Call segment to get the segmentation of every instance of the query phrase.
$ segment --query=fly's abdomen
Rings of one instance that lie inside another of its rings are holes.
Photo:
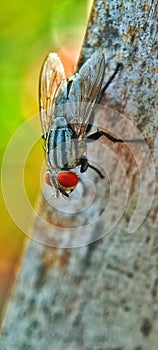
[[[70,128],[68,127],[60,127],[56,128],[52,128],[50,131],[47,144],[47,156],[49,163],[53,169],[69,169],[73,168],[77,165],[78,153],[77,140],[73,138],[72,132]]]

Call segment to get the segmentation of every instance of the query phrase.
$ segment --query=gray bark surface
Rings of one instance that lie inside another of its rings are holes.
[[[128,227],[139,197],[139,175],[134,157],[130,154],[124,145],[112,145],[113,149],[126,171],[129,195],[127,206],[118,224],[106,235],[92,244],[81,247],[65,249],[48,247],[32,241],[28,246],[14,292],[7,311],[0,343],[0,350],[46,350],[152,350],[158,350],[158,239],[157,230],[158,218],[157,213],[158,195],[158,188],[155,177],[155,192],[152,194],[154,178],[150,178],[150,172],[144,175],[146,193],[142,193],[140,209],[133,218],[134,222],[141,221],[143,208],[145,212],[147,201],[154,196],[150,209],[144,221],[134,233],[128,233]],[[106,81],[119,60],[123,63],[123,68],[106,92],[104,103],[127,116],[144,136],[151,151],[154,163],[157,170],[157,125],[156,104],[158,88],[157,83],[157,22],[158,18],[157,7],[157,1],[121,1],[115,0],[107,1],[95,0],[93,6],[79,61],[79,66],[97,50],[105,50],[107,61]],[[82,226],[83,234],[88,220],[98,213],[99,216],[106,194],[102,190],[103,186],[100,179],[97,185],[101,199],[101,203],[97,201],[92,211],[82,212],[75,223],[75,215],[68,216],[53,210],[42,197],[38,210],[41,217],[47,218],[47,222],[64,227]],[[120,191],[116,192],[112,210],[115,215],[123,199],[123,185],[117,163],[113,160],[107,159],[109,172],[115,182],[119,183]],[[35,238],[50,234],[50,226],[43,222],[36,217],[32,233]],[[102,162],[106,161],[101,151],[93,143],[92,150]],[[150,159],[146,161],[145,155],[141,162],[146,165],[144,169],[151,165]],[[96,224],[93,228],[95,232],[88,232],[95,236],[100,227]],[[99,223],[103,231],[106,224],[103,218]],[[70,230],[65,228],[65,237],[70,235]],[[135,145],[135,155],[139,150],[139,145]],[[111,141],[105,141],[109,146]],[[116,218],[110,217],[111,222]]]

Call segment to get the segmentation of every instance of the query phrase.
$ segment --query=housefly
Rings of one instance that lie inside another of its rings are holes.
[[[63,66],[57,54],[51,52],[46,58],[43,64],[40,75],[39,92],[39,96],[40,114],[43,133],[43,137],[45,144],[46,160],[48,170],[44,181],[55,188],[57,198],[60,193],[67,197],[75,188],[78,183],[79,179],[78,175],[73,170],[80,165],[80,172],[82,173],[86,171],[88,167],[94,169],[103,179],[103,176],[100,171],[89,163],[86,155],[87,143],[98,139],[103,135],[114,142],[124,142],[120,139],[117,139],[109,134],[101,130],[90,134],[91,128],[93,121],[96,104],[100,103],[105,91],[121,67],[121,63],[118,63],[114,72],[106,84],[102,87],[105,74],[106,65],[104,53],[94,53],[91,58],[86,61],[82,66],[79,71],[72,76],[67,81]]]

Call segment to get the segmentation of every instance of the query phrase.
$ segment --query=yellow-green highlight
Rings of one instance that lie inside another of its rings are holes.
[[[1,123],[0,162],[2,163],[3,155],[10,139],[20,125],[27,119],[38,113],[38,82],[39,72],[43,61],[48,52],[53,51],[58,52],[65,65],[67,75],[73,73],[76,59],[79,52],[86,26],[90,1],[62,0],[58,1],[42,0],[33,0],[29,2],[22,0],[17,0],[13,2],[7,0],[1,4],[0,19],[0,45],[1,49],[0,64],[0,97]],[[0,237],[0,318],[2,319],[5,304],[15,277],[21,259],[21,255],[26,241],[26,237],[14,223],[11,218],[5,206],[1,191],[0,196],[1,214]],[[26,191],[32,206],[36,202],[40,186],[40,176],[39,176],[41,160],[43,156],[42,144],[39,142],[28,158],[25,174],[25,181]],[[15,168],[16,166],[16,154],[15,156]],[[37,153],[40,155],[37,160]]]

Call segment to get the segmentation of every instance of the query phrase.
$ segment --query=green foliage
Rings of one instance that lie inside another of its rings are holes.
[[[40,66],[48,51],[55,50],[66,41],[72,39],[70,32],[76,33],[80,24],[86,25],[86,17],[87,1],[83,0],[78,1],[74,0],[62,0],[58,1],[42,0],[33,0],[28,2],[24,0],[17,0],[13,2],[3,2],[0,17],[0,43],[1,51],[0,74],[0,99],[1,121],[1,147],[5,147],[9,139],[23,120],[30,116],[25,113],[25,106],[27,112],[27,103],[32,104],[32,108],[38,113],[36,97],[38,101],[38,78]],[[35,69],[34,77],[32,79],[32,85],[29,81],[29,85],[34,92],[34,97],[28,99],[25,89],[26,84],[25,81],[27,75],[31,74],[33,69]],[[56,39],[58,35],[58,41]]]

